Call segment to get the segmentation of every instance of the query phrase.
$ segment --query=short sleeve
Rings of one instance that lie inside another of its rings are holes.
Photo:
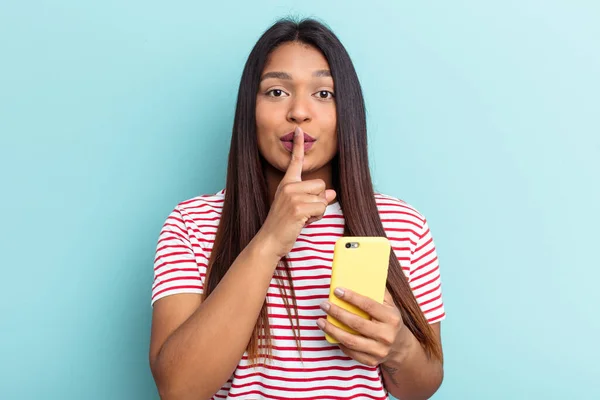
[[[184,218],[180,210],[176,208],[167,218],[161,230],[158,240],[154,264],[154,280],[152,288],[151,306],[158,300],[169,295],[184,293],[203,294],[203,281]]]
[[[409,284],[420,306],[423,313],[430,324],[443,320],[446,316],[442,297],[441,278],[439,264],[436,250],[433,238],[430,230],[427,221],[425,220],[415,247],[411,254],[409,278]]]

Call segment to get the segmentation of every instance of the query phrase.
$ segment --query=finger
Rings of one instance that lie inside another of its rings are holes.
[[[314,194],[321,196],[328,204],[332,202],[336,197],[336,191],[332,189],[326,189],[326,183],[321,179],[313,179],[315,180],[303,181],[297,184],[300,191],[307,193]]]
[[[359,294],[350,290],[342,288],[335,288],[334,294],[339,298],[357,307],[365,312],[373,318],[381,322],[388,322],[391,316],[391,307],[380,303],[368,297]]]
[[[377,357],[380,352],[382,352],[382,345],[373,340],[372,339],[350,333],[334,325],[325,319],[321,318],[317,320],[318,327],[324,332],[338,341],[341,346],[353,351],[367,354],[371,356]]]
[[[326,204],[326,201],[322,195],[315,194],[299,193],[292,196],[294,201],[302,204],[305,203],[321,203]]]
[[[379,360],[375,357],[366,353],[356,351],[352,350],[341,344],[339,346],[341,351],[348,356],[357,361],[363,364],[368,366],[375,367],[380,364]]]
[[[297,191],[314,195],[322,195],[326,190],[326,186],[325,182],[321,179],[315,179],[299,182],[294,184],[294,190]],[[324,196],[322,200],[325,200]]]
[[[335,192],[332,190],[327,190],[325,182],[321,179],[314,179],[312,180],[303,181],[297,182],[291,182],[285,183],[285,187],[289,192],[287,193],[299,193],[317,195],[321,197],[323,201],[326,201],[328,197],[331,198],[335,198]],[[327,192],[334,192],[334,194],[329,193]],[[279,188],[282,188],[281,184]]]
[[[323,218],[321,217],[311,217],[306,221],[305,226],[309,225],[313,223],[321,220]]]
[[[368,338],[376,339],[378,338],[377,333],[381,326],[377,326],[372,321],[364,318],[327,301],[326,301],[321,304],[321,308],[329,315],[353,330]]]
[[[296,127],[294,135],[291,159],[286,172],[282,180],[285,182],[299,182],[302,180],[301,177],[304,158],[304,133],[300,127]]]
[[[307,210],[310,214],[309,219],[305,222],[305,226],[315,222],[321,220],[325,212],[328,205],[326,200],[323,195],[314,195],[305,194],[301,195],[298,195],[297,200],[305,204],[310,204],[311,208]],[[312,208],[312,204],[323,205],[316,207]]]
[[[326,208],[326,203],[319,201],[318,202],[306,203],[301,206],[301,212],[309,218],[314,217],[319,219],[324,215]]]
[[[318,195],[322,200],[322,201],[326,202],[327,201],[326,196],[326,191],[325,190],[321,191]]]
[[[326,204],[330,203],[336,198],[336,194],[335,190],[331,189],[325,189],[326,185],[324,181],[320,179],[314,179],[316,180],[304,181],[298,183],[294,183],[294,190],[297,191],[306,193],[315,194],[321,197]]]

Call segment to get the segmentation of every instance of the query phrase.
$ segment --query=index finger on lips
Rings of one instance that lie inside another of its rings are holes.
[[[292,152],[292,156],[285,175],[283,179],[284,182],[299,182],[303,179],[301,177],[304,158],[304,133],[300,127],[297,127],[294,132]]]

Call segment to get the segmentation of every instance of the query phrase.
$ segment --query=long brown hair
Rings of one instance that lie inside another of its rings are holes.
[[[258,232],[266,219],[269,209],[268,190],[262,167],[264,160],[258,152],[255,111],[259,79],[268,56],[277,46],[285,42],[298,41],[319,49],[328,61],[336,89],[338,152],[332,161],[333,185],[345,219],[345,236],[386,236],[377,208],[369,169],[365,107],[361,86],[349,55],[335,34],[323,24],[311,19],[296,21],[285,19],[276,23],[261,36],[248,57],[240,82],[229,156],[225,197],[221,220],[218,228],[209,263],[205,296],[209,296],[216,287],[240,253]],[[440,360],[442,356],[441,346],[419,307],[397,258],[391,253],[387,287],[401,313],[404,323],[417,339],[429,355]],[[247,347],[250,360],[256,362],[259,358],[270,357],[272,348],[266,299]],[[299,326],[296,310],[295,295],[288,263],[284,257],[276,273],[292,326]],[[299,328],[293,332],[300,350]],[[286,300],[292,298],[292,305]]]

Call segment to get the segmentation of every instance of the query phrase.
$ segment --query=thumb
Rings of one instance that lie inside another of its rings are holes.
[[[325,197],[327,201],[328,204],[332,202],[336,197],[336,193],[335,190],[329,189],[328,188],[325,192]]]

